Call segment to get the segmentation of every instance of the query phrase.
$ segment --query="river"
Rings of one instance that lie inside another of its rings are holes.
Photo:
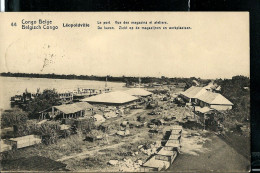
[[[80,80],[57,79],[39,78],[31,78],[11,77],[0,77],[0,109],[4,109],[5,110],[10,108],[10,97],[18,94],[22,94],[27,88],[28,93],[29,92],[35,93],[37,90],[37,88],[40,88],[41,93],[44,89],[51,89],[55,88],[58,92],[67,91],[72,91],[78,88],[104,89],[105,85],[105,81]],[[107,82],[107,87],[112,89],[113,91],[124,90],[125,90],[124,83],[118,82]]]

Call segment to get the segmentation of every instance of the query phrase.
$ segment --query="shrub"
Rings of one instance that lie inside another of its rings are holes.
[[[17,125],[26,123],[26,122],[28,119],[28,113],[25,112],[20,109],[13,109],[7,112],[4,112],[1,116],[1,128],[10,127],[14,126],[12,125]]]

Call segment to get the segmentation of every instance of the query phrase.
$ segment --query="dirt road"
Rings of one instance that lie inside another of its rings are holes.
[[[103,146],[98,146],[91,149],[86,150],[88,149],[82,151],[81,153],[77,153],[69,156],[65,156],[61,158],[56,160],[57,161],[63,161],[68,160],[74,158],[83,159],[96,153],[97,152],[99,152],[99,150],[103,150],[108,149],[117,148],[125,144],[125,140],[124,142],[119,142],[121,143],[114,144]],[[138,134],[131,136],[130,137],[127,141],[135,142],[139,140]]]

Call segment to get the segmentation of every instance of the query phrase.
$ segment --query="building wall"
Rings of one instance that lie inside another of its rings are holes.
[[[197,104],[202,107],[206,107],[205,106],[218,110],[231,110],[232,109],[232,105],[211,105],[202,101],[197,99]]]
[[[210,105],[210,108],[213,108],[217,110],[231,110],[232,108],[232,106],[230,105]]]
[[[182,94],[180,95],[184,100],[186,102],[191,102],[191,99],[187,97]]]

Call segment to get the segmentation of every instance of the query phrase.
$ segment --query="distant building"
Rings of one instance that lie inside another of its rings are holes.
[[[215,91],[219,86],[215,83],[212,81],[209,83],[207,83],[209,84],[203,87],[208,91]],[[220,89],[220,88],[219,87],[219,89]]]
[[[193,86],[191,87],[185,91],[180,94],[180,95],[183,99],[185,101],[189,103],[191,102],[195,102],[198,97],[208,91],[206,89],[202,87],[197,87]]]
[[[210,91],[206,91],[208,90],[204,87],[197,87],[193,86],[188,89],[180,94],[180,97],[186,102],[191,103],[191,102],[195,104],[193,105],[198,105],[202,107],[207,107],[218,110],[227,110],[232,109],[233,103],[232,103],[227,99],[225,97],[218,93],[214,93]]]
[[[152,96],[152,93],[143,89],[139,88],[131,88],[131,89],[124,91],[126,93],[132,96],[141,97],[145,97]]]
[[[124,92],[118,91],[114,91],[116,92],[105,93],[90,97],[80,100],[83,102],[87,102],[93,104],[100,104],[110,106],[122,106],[127,105],[133,103],[138,100],[138,98],[128,94]]]
[[[212,108],[218,110],[228,110],[232,109],[233,103],[232,103],[227,99],[225,97],[218,93],[215,93],[207,91],[208,92],[206,92],[198,97],[196,102],[199,106],[203,107],[208,106],[206,107]]]

